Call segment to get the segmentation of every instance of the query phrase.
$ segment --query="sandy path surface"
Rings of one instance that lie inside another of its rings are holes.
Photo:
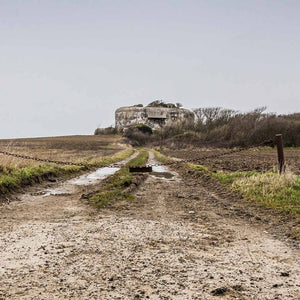
[[[238,218],[224,216],[221,211],[212,209],[211,203],[215,196],[209,193],[204,187],[196,186],[191,182],[184,182],[177,174],[167,181],[164,177],[149,176],[136,193],[137,201],[124,203],[122,211],[117,206],[99,211],[80,200],[81,194],[87,191],[87,187],[78,186],[70,195],[31,196],[26,194],[21,200],[0,207],[0,299],[219,299],[300,299],[300,274],[299,249],[295,249],[259,228]]]

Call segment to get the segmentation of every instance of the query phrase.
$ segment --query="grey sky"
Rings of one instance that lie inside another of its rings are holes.
[[[283,0],[279,1],[252,0],[160,1],[151,0],[147,1],[75,1],[32,1],[0,0],[0,99],[1,103],[0,118],[0,138],[78,134],[90,134],[98,125],[107,126],[114,123],[114,111],[117,107],[141,103],[145,104],[157,99],[182,103],[188,108],[211,106],[221,106],[245,111],[265,104],[270,111],[281,113],[300,111],[300,1]]]

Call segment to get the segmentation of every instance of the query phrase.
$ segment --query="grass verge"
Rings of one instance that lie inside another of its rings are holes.
[[[232,189],[242,194],[247,200],[256,202],[283,212],[289,212],[296,215],[300,215],[300,176],[296,176],[291,173],[280,175],[277,173],[269,172],[267,173],[258,173],[247,176],[239,176],[235,178],[231,184]]]
[[[133,154],[134,150],[132,149],[127,149],[107,158],[104,158],[103,160],[89,164],[83,167],[79,166],[59,166],[52,164],[45,164],[29,166],[20,168],[6,167],[0,167],[0,194],[6,194],[10,192],[15,191],[24,186],[31,185],[35,183],[40,183],[44,180],[48,179],[52,177],[58,177],[66,175],[70,175],[78,173],[88,168],[92,169],[93,168],[104,166],[110,164],[114,162],[120,161],[128,157]]]
[[[29,167],[25,167],[18,169],[7,169],[3,170],[0,174],[0,194],[5,194],[17,190],[17,189],[27,185],[31,185],[34,183],[39,183],[48,178],[52,177],[56,177],[64,175],[76,173],[80,171],[83,167],[75,166],[59,166],[48,164],[42,165],[37,165]]]
[[[158,151],[154,149],[152,149],[150,150],[154,153],[157,160],[162,163],[168,163],[173,161],[173,159],[169,157],[164,155]]]
[[[215,173],[209,171],[206,167],[192,164],[187,164],[191,168],[209,174],[211,178],[215,178],[224,184],[229,185],[232,190],[237,192],[243,196],[247,201],[256,203],[264,206],[273,208],[281,212],[288,212],[296,215],[300,215],[300,176],[297,176],[289,172],[281,175],[275,172],[270,172],[260,173],[255,171],[243,172],[234,172],[228,173],[221,171]]]
[[[135,173],[129,173],[129,166],[141,166],[145,165],[148,158],[148,151],[144,150],[140,150],[139,154],[134,158],[127,163],[126,165],[113,175],[108,178],[105,185],[102,190],[97,192],[88,198],[98,209],[103,207],[113,200],[117,200],[126,199],[134,200],[135,198],[131,193],[126,191],[129,186],[134,182]]]
[[[273,208],[281,212],[286,212],[300,216],[300,177],[288,172],[282,175],[275,172],[270,172],[260,173],[255,171],[241,172],[232,172],[228,173],[220,171],[215,173],[210,171],[207,167],[190,163],[187,163],[187,166],[192,169],[202,172],[208,175],[212,178],[219,180],[220,182],[229,186],[232,190],[237,192],[242,195],[247,201],[256,203],[264,206]],[[162,162],[167,162],[171,161],[171,158],[165,156],[157,151],[154,152],[158,160]]]
[[[82,162],[85,163],[87,167],[91,168],[96,167],[102,167],[110,164],[116,162],[123,160],[127,158],[133,154],[135,150],[131,148],[130,148],[117,153],[112,156],[108,157],[106,157],[103,159],[99,161],[89,162]]]

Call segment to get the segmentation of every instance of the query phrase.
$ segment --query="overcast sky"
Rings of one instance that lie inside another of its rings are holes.
[[[0,102],[0,138],[46,136],[76,134],[91,134],[97,126],[105,127],[114,123],[114,112],[117,107],[141,103],[146,104],[154,100],[161,99],[170,102],[181,102],[187,108],[219,106],[245,111],[261,106],[267,106],[269,111],[283,113],[300,111],[300,1],[280,0],[222,0],[188,1],[178,0],[118,1],[56,0],[35,1],[0,0]]]

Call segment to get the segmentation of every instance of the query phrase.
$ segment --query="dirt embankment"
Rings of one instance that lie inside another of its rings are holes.
[[[225,209],[221,204],[222,198],[212,193],[192,177],[173,173],[173,176],[149,176],[136,192],[137,201],[133,202],[124,201],[121,206],[116,203],[109,208],[98,211],[79,198],[95,186],[84,186],[78,187],[67,194],[53,195],[46,197],[40,195],[32,196],[28,194],[21,197],[22,201],[16,201],[0,208],[0,224],[1,228],[0,241],[0,298],[9,299],[138,299],[214,299],[218,296],[222,299],[296,299],[300,297],[300,273],[299,250],[270,233],[261,224],[252,222],[234,213],[230,214],[230,205]]]

